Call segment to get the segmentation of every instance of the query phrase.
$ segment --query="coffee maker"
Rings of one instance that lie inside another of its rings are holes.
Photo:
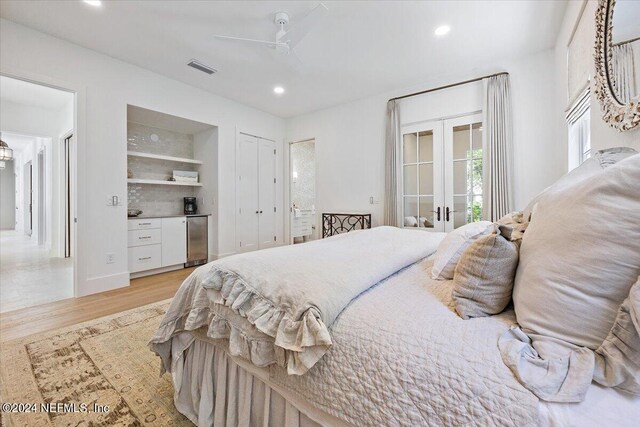
[[[185,215],[192,215],[197,214],[197,208],[196,197],[184,197],[184,211]]]

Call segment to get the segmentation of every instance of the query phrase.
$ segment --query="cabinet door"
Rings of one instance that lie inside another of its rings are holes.
[[[238,142],[236,158],[237,182],[237,210],[236,222],[237,248],[239,252],[251,251],[259,248],[259,202],[258,195],[259,191],[258,186],[258,139],[247,135],[240,134]]]
[[[175,217],[173,218],[162,218],[162,235],[161,239],[162,243],[162,267],[169,266],[185,263],[187,258],[186,231],[186,217]]]
[[[276,244],[275,238],[276,234],[276,184],[275,180],[276,172],[276,156],[273,142],[265,140],[259,140],[258,147],[259,152],[258,154],[259,164],[258,168],[259,180],[259,227],[259,246],[261,249],[273,246]]]

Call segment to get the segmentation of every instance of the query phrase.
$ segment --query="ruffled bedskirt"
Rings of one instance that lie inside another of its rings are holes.
[[[317,422],[301,411],[263,381],[243,368],[231,358],[222,347],[205,340],[196,338],[192,333],[185,332],[173,338],[173,362],[172,375],[175,391],[174,399],[176,408],[198,426],[220,426],[239,427],[260,426],[315,427],[333,424],[325,421]]]

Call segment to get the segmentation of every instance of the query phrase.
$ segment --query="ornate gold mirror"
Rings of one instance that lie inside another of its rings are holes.
[[[640,0],[599,0],[599,5],[596,15],[596,41],[595,45],[596,85],[596,95],[602,107],[604,120],[612,127],[622,131],[632,129],[640,124]]]

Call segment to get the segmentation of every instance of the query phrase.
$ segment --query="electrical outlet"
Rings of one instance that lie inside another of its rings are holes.
[[[106,263],[109,264],[114,264],[115,262],[115,254],[111,253],[107,253],[109,254],[106,254]]]

